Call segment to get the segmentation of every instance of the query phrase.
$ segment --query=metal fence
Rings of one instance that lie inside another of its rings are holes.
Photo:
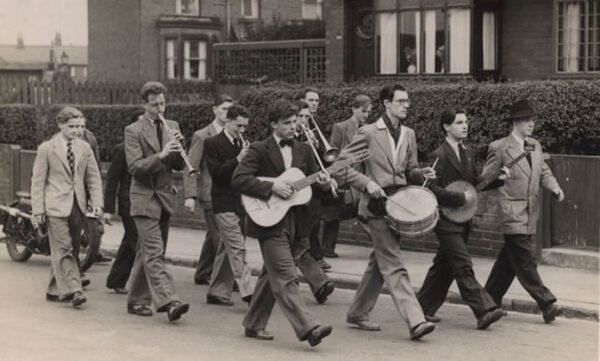
[[[223,84],[257,84],[269,81],[282,81],[290,83],[318,83],[326,81],[326,70],[325,39],[316,39],[314,40],[297,40],[275,41],[230,43],[218,43],[213,45],[214,65],[213,73],[215,82]]]

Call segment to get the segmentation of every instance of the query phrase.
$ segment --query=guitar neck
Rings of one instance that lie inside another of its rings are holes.
[[[293,188],[297,191],[299,191],[311,185],[316,182],[321,172],[318,172],[297,181],[292,184]],[[333,174],[339,170],[344,168],[352,164],[352,160],[351,159],[340,161],[335,163],[326,169],[329,174]]]
[[[502,174],[502,170],[501,168],[494,172],[493,177],[492,177],[485,179],[481,182],[475,187],[478,192],[482,191],[484,189],[495,180]],[[505,165],[506,167],[510,169],[511,168],[522,159],[527,156],[530,152],[529,150],[526,150],[518,156]]]

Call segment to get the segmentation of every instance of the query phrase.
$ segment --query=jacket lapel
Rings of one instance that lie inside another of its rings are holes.
[[[375,139],[376,141],[383,151],[389,162],[393,169],[393,158],[391,149],[391,145],[389,139],[389,135],[386,127],[384,122],[381,118],[376,122],[377,131],[375,134]]]
[[[346,144],[349,144],[352,140],[358,128],[358,123],[354,118],[350,118],[347,125],[345,134],[346,140]]]
[[[294,141],[294,144],[292,148],[292,167],[299,168],[301,167],[303,158],[302,156],[301,147],[298,146],[297,141]]]
[[[517,158],[522,152],[520,146],[515,138],[511,135],[509,135],[508,138],[509,145],[507,149],[509,156],[513,159]],[[522,158],[517,164],[528,177],[531,177],[531,168],[526,158]]]
[[[535,150],[530,153],[531,157],[531,161],[532,165],[530,182],[534,180],[535,179],[539,179],[539,175],[541,172],[542,157],[542,153],[541,149],[536,149],[538,148],[537,146]]]
[[[268,148],[268,155],[271,161],[278,173],[281,173],[285,171],[285,167],[282,154],[279,148],[279,145],[275,142],[275,138],[272,136],[270,136],[266,144]],[[295,150],[293,149],[298,147],[292,147],[292,152]],[[292,164],[294,160],[293,158]],[[295,158],[297,157],[292,157]]]
[[[158,153],[161,151],[157,136],[156,131],[153,125],[152,126],[152,121],[145,116],[143,116],[141,120],[142,132],[141,132],[146,141],[155,152]],[[165,131],[163,128],[163,141],[164,139],[164,135]]]
[[[446,156],[450,163],[464,179],[468,179],[467,178],[463,171],[463,167],[462,167],[460,162],[461,162],[456,155],[456,154],[450,145],[447,141],[444,141],[444,145],[443,145]]]

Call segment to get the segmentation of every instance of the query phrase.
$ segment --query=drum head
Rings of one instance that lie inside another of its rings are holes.
[[[417,186],[408,186],[400,190],[387,200],[386,207],[387,215],[401,222],[414,222],[421,221],[430,216],[436,213],[438,204],[435,195],[430,191]]]

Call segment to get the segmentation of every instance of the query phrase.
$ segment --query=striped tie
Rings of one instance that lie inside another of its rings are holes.
[[[69,166],[71,173],[72,177],[74,174],[74,155],[72,145],[73,147],[72,141],[69,141],[67,144],[67,158]]]

